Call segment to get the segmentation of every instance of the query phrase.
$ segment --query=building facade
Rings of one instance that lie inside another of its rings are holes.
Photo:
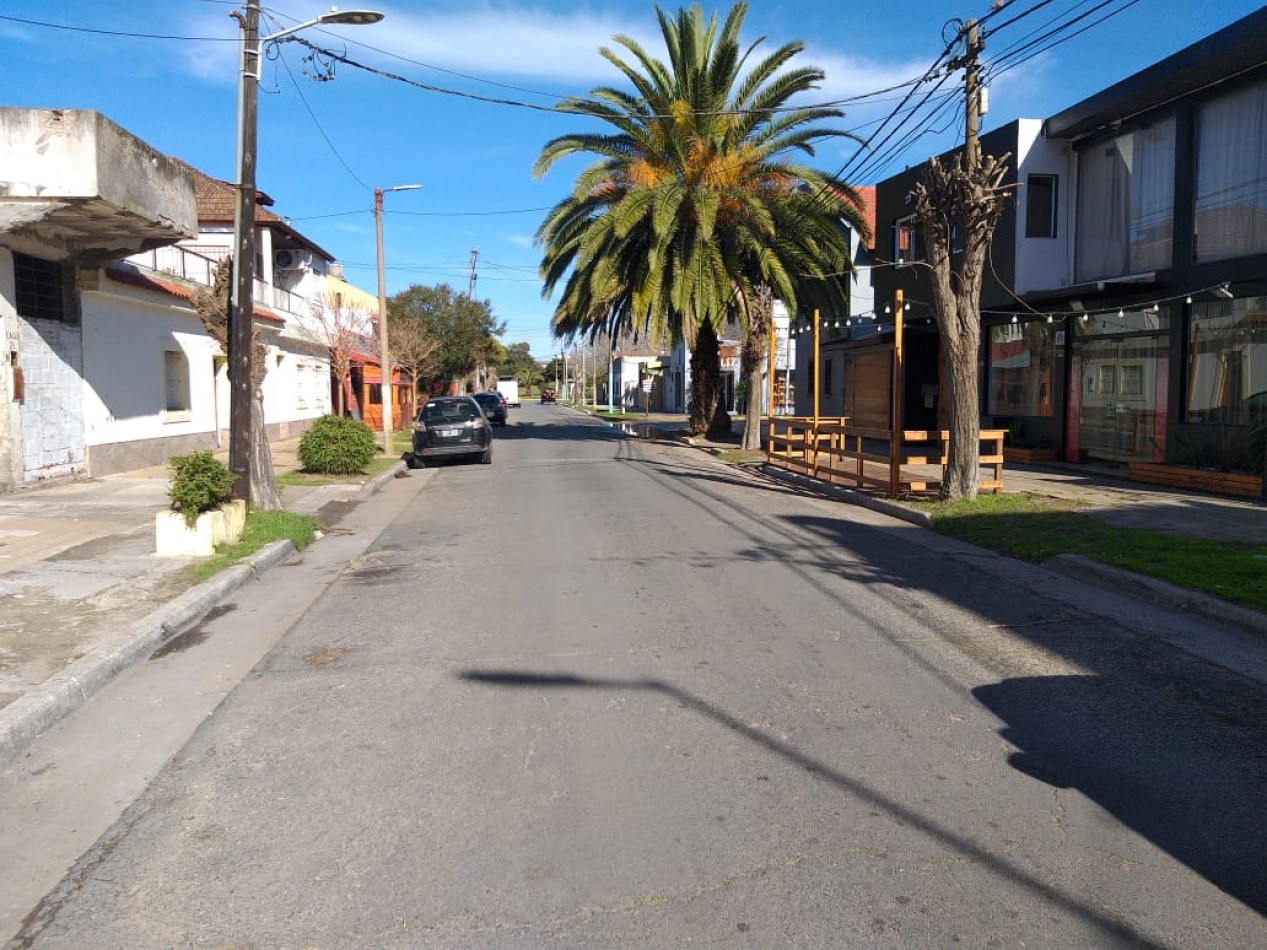
[[[983,153],[1010,156],[1006,181],[1015,195],[993,237],[982,297],[981,409],[983,424],[1010,428],[1014,442],[1050,445],[1067,460],[1178,461],[1253,467],[1254,430],[1267,422],[1267,15],[1265,9],[1046,120],[1018,120],[982,137]],[[878,185],[878,218],[890,236],[889,267],[876,271],[877,300],[892,301],[900,288],[909,304],[903,414],[906,428],[943,422],[938,394],[938,342],[920,237],[910,216],[910,192],[923,172],[920,166]]]

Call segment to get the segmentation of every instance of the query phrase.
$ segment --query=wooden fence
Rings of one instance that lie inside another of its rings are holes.
[[[814,418],[777,416],[770,420],[767,460],[770,464],[833,484],[859,489],[886,492],[891,495],[939,493],[946,476],[950,433],[945,430],[904,430],[896,447],[891,430],[848,425],[848,418]],[[979,484],[980,491],[998,493],[1003,487],[1003,442],[1007,430],[980,431],[979,463],[983,471]]]

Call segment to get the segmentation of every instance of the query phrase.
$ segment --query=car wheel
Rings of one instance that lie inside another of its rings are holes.
[[[425,461],[417,456],[413,453],[406,454],[405,460],[407,468],[412,470],[425,467]]]
[[[487,465],[492,463],[492,451],[491,446],[484,450],[480,457],[480,463]]]

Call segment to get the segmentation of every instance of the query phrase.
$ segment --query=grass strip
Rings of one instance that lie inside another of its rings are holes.
[[[918,502],[914,506],[928,512],[937,531],[973,544],[1036,563],[1062,553],[1082,555],[1097,561],[1267,612],[1267,547],[1217,539],[1187,537],[1159,531],[1116,526],[1093,515],[1077,502],[1028,493],[1010,493],[998,495],[981,495],[977,499],[948,505],[942,502]]]
[[[232,566],[273,541],[290,540],[300,551],[314,540],[320,521],[315,515],[307,515],[284,511],[269,511],[264,512],[248,512],[242,537],[238,542],[230,545],[222,545],[212,557],[183,568],[193,584],[199,583]]]

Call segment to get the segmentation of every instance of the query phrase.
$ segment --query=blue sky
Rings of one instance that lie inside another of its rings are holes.
[[[377,70],[467,95],[439,93],[344,64],[337,64],[334,81],[315,82],[298,43],[277,44],[278,57],[265,61],[261,82],[257,184],[277,201],[272,209],[345,264],[349,280],[374,292],[373,188],[418,183],[423,190],[386,195],[385,225],[388,292],[443,282],[465,291],[471,249],[479,248],[475,297],[488,300],[508,328],[502,342],[528,341],[539,360],[556,347],[548,331],[552,302],[541,299],[533,234],[546,209],[565,194],[582,163],[562,163],[543,180],[534,181],[530,169],[543,144],[556,135],[587,128],[576,118],[548,111],[557,98],[620,80],[596,51],[619,32],[661,51],[653,4],[639,0],[531,3],[434,0],[425,4],[344,0],[343,8],[373,8],[387,14],[379,25],[307,30],[302,36]],[[233,179],[238,31],[230,0],[8,0],[0,5],[0,103],[6,106],[96,109],[153,146],[226,180]],[[796,62],[827,71],[821,101],[869,93],[921,75],[942,51],[943,23],[988,14],[991,0],[822,3],[809,0],[754,1],[742,35],[749,43],[765,35],[764,50],[797,39],[808,47]],[[1259,0],[1110,0],[1098,16],[1121,7],[1121,12],[1064,43],[1020,62],[993,78],[985,131],[1019,116],[1046,117],[1259,9]],[[1036,30],[1087,12],[1104,0],[1053,0],[987,38],[986,63]],[[871,183],[952,145],[963,129],[949,107],[921,137],[854,181]],[[265,30],[272,33],[328,9],[321,1],[270,0]],[[896,103],[892,95],[848,106],[840,125],[865,137]],[[856,145],[840,140],[810,160],[834,171],[855,157]],[[1001,24],[1043,0],[1015,0],[992,21]],[[517,106],[479,101],[469,96],[516,100]],[[174,40],[111,33],[165,34]],[[18,20],[81,28],[59,29]],[[942,90],[959,87],[957,75]]]

